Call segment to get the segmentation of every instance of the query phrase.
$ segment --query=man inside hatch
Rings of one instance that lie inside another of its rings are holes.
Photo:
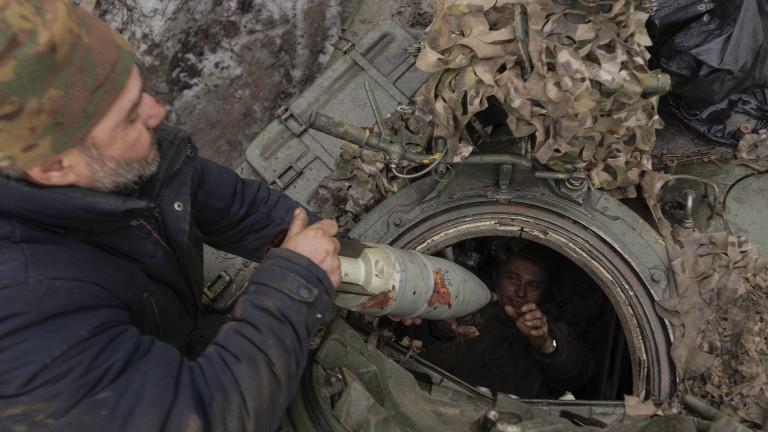
[[[446,322],[427,323],[430,330],[424,341],[424,358],[471,384],[526,398],[555,398],[584,384],[591,375],[593,367],[591,353],[568,327],[550,320],[539,306],[549,287],[552,273],[549,255],[536,245],[530,245],[501,259],[493,265],[492,284],[499,299],[475,314],[462,318],[459,335],[445,328]],[[413,335],[417,339],[424,335]]]
[[[260,183],[239,178],[233,171],[201,158],[187,135],[163,124],[165,109],[143,89],[132,46],[105,24],[64,0],[0,0],[0,225],[0,430],[146,431],[275,430],[299,382],[309,345],[340,281],[336,223],[329,220],[318,221],[288,197]],[[192,361],[177,348],[195,328],[203,292],[202,242],[261,262],[231,316],[205,351]]]

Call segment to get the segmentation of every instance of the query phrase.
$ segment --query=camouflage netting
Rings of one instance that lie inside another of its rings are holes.
[[[651,169],[651,150],[655,142],[656,130],[663,125],[657,114],[657,95],[668,85],[668,77],[648,70],[646,48],[651,43],[644,26],[649,12],[641,0],[618,0],[606,10],[595,8],[578,9],[561,6],[555,0],[435,0],[435,19],[427,30],[417,65],[433,76],[418,92],[413,118],[397,114],[398,124],[389,127],[405,127],[418,122],[417,134],[424,133],[424,119],[436,127],[434,134],[448,138],[453,161],[461,161],[474,149],[464,129],[474,115],[488,107],[487,97],[496,96],[508,114],[507,124],[517,137],[536,136],[535,157],[554,171],[586,171],[594,186],[610,190],[618,197],[635,197],[635,187],[643,172]],[[325,216],[337,215],[343,226],[357,221],[365,211],[388,196],[379,186],[364,193],[361,188],[377,183],[360,178],[355,183],[346,172],[353,163],[360,171],[366,162],[348,152],[340,159],[341,169],[333,177],[325,180],[319,190],[319,200]],[[344,189],[358,191],[358,197],[347,200],[343,195]],[[369,164],[366,170],[375,170],[383,177],[384,172]]]
[[[763,130],[756,134],[748,134],[743,137],[740,142],[737,149],[737,158],[738,162],[751,167],[757,170],[768,170],[768,130]]]
[[[759,256],[758,250],[743,237],[737,238],[727,233],[705,233],[670,226],[660,219],[660,230],[666,237],[671,270],[677,292],[669,298],[659,301],[659,313],[672,324],[675,338],[671,353],[681,382],[680,393],[691,393],[709,400],[729,415],[762,425],[768,421],[768,304],[768,258]],[[655,173],[644,177],[643,188],[652,210],[658,215],[660,210],[655,198],[659,186],[671,178],[667,175]]]
[[[670,244],[670,259],[680,297],[661,302],[663,313],[677,325],[677,340],[672,349],[672,354],[684,383],[682,390],[707,398],[719,405],[721,410],[731,415],[762,425],[768,420],[768,290],[768,258],[760,257],[755,247],[726,233],[704,234],[689,230],[680,230],[672,233],[679,244]]]
[[[461,160],[473,150],[463,130],[473,116],[488,107],[487,97],[493,96],[501,102],[508,115],[507,123],[516,137],[536,135],[535,158],[556,171],[585,171],[595,187],[613,191],[619,197],[633,197],[642,172],[651,170],[650,152],[655,142],[655,130],[663,125],[657,114],[657,95],[668,87],[668,76],[649,71],[647,46],[651,45],[645,26],[649,11],[642,1],[618,0],[608,5],[598,2],[575,2],[568,8],[554,0],[436,0],[436,17],[428,29],[417,66],[433,75],[417,94],[417,103],[434,111],[437,125],[435,135],[447,137],[454,161]],[[595,7],[585,7],[581,3],[596,3]]]
[[[337,162],[336,170],[323,180],[316,193],[313,204],[319,209],[322,217],[335,219],[341,228],[347,230],[352,228],[366,212],[390,195],[397,191],[397,185],[388,178],[385,161],[385,157],[382,153],[364,150],[352,144],[344,144]]]
[[[389,170],[386,158],[383,153],[361,149],[351,144],[345,143],[336,162],[336,170],[321,181],[312,203],[320,212],[323,217],[335,219],[341,228],[346,230],[350,229],[371,209],[406,185],[407,181],[397,177]],[[428,134],[432,118],[430,114],[416,107],[411,107],[411,110],[397,111],[387,117],[382,127],[392,135],[402,130],[414,135]]]

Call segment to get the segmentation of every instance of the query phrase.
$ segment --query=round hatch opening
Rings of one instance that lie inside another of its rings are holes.
[[[668,343],[662,322],[654,312],[652,294],[625,251],[619,251],[612,242],[593,227],[543,208],[521,204],[474,203],[469,205],[454,206],[432,214],[427,214],[402,229],[389,243],[394,246],[415,250],[422,253],[456,259],[487,281],[489,257],[500,244],[522,247],[527,243],[535,243],[550,251],[552,262],[556,265],[547,301],[549,309],[557,312],[558,318],[574,328],[594,355],[595,371],[588,383],[574,393],[578,399],[597,400],[616,400],[629,393],[643,397],[664,399],[671,393],[673,385],[667,351]],[[465,262],[475,259],[475,268]]]
[[[567,410],[606,422],[620,421],[623,411],[622,395],[630,393],[644,399],[667,400],[675,392],[674,368],[669,355],[669,328],[655,311],[655,299],[663,296],[668,287],[665,251],[653,229],[627,205],[601,193],[587,193],[580,203],[554,196],[543,182],[521,176],[516,182],[522,187],[499,193],[493,170],[468,170],[446,183],[418,182],[375,208],[351,232],[352,237],[451,259],[471,270],[488,283],[487,273],[493,245],[506,244],[522,247],[530,243],[548,251],[557,268],[551,286],[570,285],[547,300],[581,332],[595,359],[594,375],[573,393],[577,401],[557,401],[545,396],[527,402],[554,414]],[[384,410],[409,424],[422,422],[427,405],[442,413],[453,409],[458,415],[447,417],[451,425],[477,420],[488,407],[507,399],[485,391],[428,361],[423,351],[416,356],[412,338],[406,345],[407,328],[386,318],[374,319],[366,315],[347,313],[344,321],[334,321],[325,335],[317,338],[318,348],[304,378],[301,394],[292,406],[291,419],[305,419],[313,425],[323,424],[318,430],[344,430],[342,424],[356,424],[364,418],[348,418],[354,401],[368,400],[372,406],[382,408],[382,419],[390,419]]]

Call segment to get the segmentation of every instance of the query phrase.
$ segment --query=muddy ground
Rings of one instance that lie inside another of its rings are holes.
[[[146,88],[165,104],[169,111],[169,122],[190,132],[204,156],[230,167],[239,167],[244,160],[244,150],[258,133],[272,120],[275,109],[298,95],[317,75],[332,55],[330,44],[343,34],[354,40],[373,24],[385,19],[393,19],[408,26],[426,27],[432,19],[430,0],[395,0],[386,2],[365,0],[114,0],[99,0],[94,11],[138,48]]]

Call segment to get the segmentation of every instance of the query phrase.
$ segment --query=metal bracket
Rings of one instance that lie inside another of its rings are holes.
[[[296,114],[292,112],[288,106],[283,105],[276,110],[275,115],[286,127],[290,131],[297,137],[303,134],[308,128],[308,126],[296,116]]]
[[[282,191],[286,189],[291,184],[301,175],[306,167],[311,163],[314,158],[310,152],[304,151],[301,155],[280,173],[270,184],[272,186]]]
[[[288,186],[303,172],[299,170],[291,164],[275,179],[271,182],[271,186],[273,186],[279,190],[283,191]]]
[[[222,298],[226,290],[232,286],[233,282],[233,278],[226,272],[222,271],[212,280],[206,285],[203,291],[203,303],[208,309],[219,310],[229,306],[234,300],[221,302]]]
[[[589,183],[585,177],[574,176],[564,180],[549,180],[554,182],[557,193],[566,198],[578,204],[583,204],[584,199],[586,194],[589,189]]]
[[[500,190],[504,191],[508,190],[511,182],[512,176],[514,172],[514,165],[508,164],[503,164],[499,166],[499,186]]]
[[[695,223],[693,214],[694,210],[694,200],[696,197],[696,193],[689,189],[687,189],[683,192],[683,196],[685,199],[685,215],[683,219],[680,223],[680,226],[685,229],[691,229],[695,228]]]
[[[364,88],[374,115],[379,132],[382,136],[385,136],[386,132],[384,128],[384,118],[382,114],[381,109],[368,81],[364,81]]]
[[[331,45],[336,49],[339,50],[341,54],[347,56],[367,72],[370,77],[378,84],[392,97],[399,103],[403,103],[407,102],[409,98],[386,77],[367,60],[356,48],[353,42],[343,38],[340,38]]]
[[[421,41],[417,41],[412,43],[406,48],[406,52],[414,56],[414,57],[419,55],[422,51],[423,50],[423,46]]]

